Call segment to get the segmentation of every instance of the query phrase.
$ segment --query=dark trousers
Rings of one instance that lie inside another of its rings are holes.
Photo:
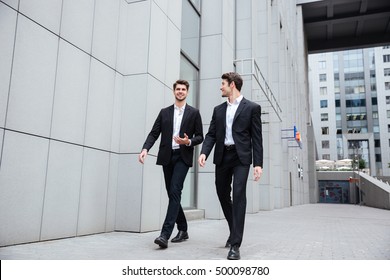
[[[225,217],[228,223],[230,234],[228,239],[232,245],[240,246],[242,241],[244,229],[245,217],[247,200],[246,199],[246,187],[250,166],[251,165],[242,165],[238,157],[236,150],[225,150],[222,163],[216,166],[216,188],[218,197]],[[231,192],[234,196],[232,201]],[[233,182],[233,193],[232,190],[232,180]]]
[[[172,157],[170,163],[167,165],[163,166],[164,175],[166,188],[169,199],[169,202],[165,219],[162,229],[161,234],[169,240],[176,222],[178,230],[187,231],[187,223],[181,204],[181,197],[183,186],[183,184],[189,169],[189,166],[185,164],[180,155],[180,151],[177,150],[172,153]]]

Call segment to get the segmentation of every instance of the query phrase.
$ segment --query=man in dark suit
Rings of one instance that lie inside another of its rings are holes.
[[[217,194],[225,217],[228,223],[230,234],[225,246],[230,248],[227,258],[233,260],[241,259],[239,250],[243,236],[246,207],[246,186],[251,163],[253,157],[254,175],[254,180],[258,181],[262,175],[263,157],[261,113],[261,106],[246,99],[240,93],[243,81],[240,75],[233,72],[222,74],[222,84],[220,89],[223,97],[227,97],[227,101],[215,107],[213,113],[208,133],[206,135],[198,161],[199,164],[202,168],[212,149],[215,144],[214,154],[214,158]],[[233,201],[231,197],[232,183],[233,181]]]
[[[193,164],[193,158],[194,146],[203,142],[203,130],[201,117],[198,109],[186,104],[186,98],[188,94],[189,84],[186,80],[177,80],[173,86],[173,91],[175,98],[175,104],[161,110],[147,138],[139,155],[139,161],[143,164],[148,153],[161,133],[161,139],[157,159],[157,164],[163,166],[163,170],[166,188],[169,199],[168,207],[165,219],[160,236],[155,239],[154,243],[158,244],[162,248],[167,248],[169,239],[172,233],[175,223],[177,224],[178,232],[177,236],[170,241],[173,242],[180,242],[188,239],[187,226],[187,222],[180,202],[183,185],[186,176],[189,169]]]

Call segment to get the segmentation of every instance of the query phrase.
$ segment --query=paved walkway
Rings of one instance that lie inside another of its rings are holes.
[[[256,214],[247,214],[244,238],[241,248],[241,256],[243,260],[390,260],[390,211],[362,206],[352,205],[324,204],[309,204],[270,211],[263,211]],[[159,231],[143,233],[116,232],[50,241],[5,247],[0,248],[0,260],[9,260],[138,260],[226,260],[228,249],[223,247],[228,236],[226,220],[197,220],[189,222],[189,231],[190,239],[182,243],[169,243],[169,247],[163,250],[153,243],[154,238],[158,236]],[[173,236],[177,234],[175,229]]]

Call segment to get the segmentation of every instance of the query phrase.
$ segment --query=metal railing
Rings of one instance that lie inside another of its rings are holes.
[[[267,82],[262,73],[255,59],[253,58],[248,58],[246,59],[238,59],[233,61],[234,66],[236,67],[236,71],[242,76],[252,76],[263,93],[266,98],[268,102],[273,109],[280,121],[282,121],[281,116],[282,110],[276,98]],[[251,67],[246,67],[248,65]],[[246,69],[249,68],[249,72],[248,69]]]

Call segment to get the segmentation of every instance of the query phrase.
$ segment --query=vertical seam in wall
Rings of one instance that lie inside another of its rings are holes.
[[[109,194],[110,184],[111,162],[112,149],[113,141],[113,137],[114,133],[113,132],[114,124],[115,108],[116,86],[117,84],[116,73],[114,70],[114,84],[113,99],[111,127],[111,135],[110,148],[108,153],[109,157],[108,174],[107,186],[106,199],[106,209],[105,228],[105,232],[107,232],[107,224],[109,217],[108,218],[109,208]],[[118,1],[118,11],[117,30],[116,51],[116,59],[114,68],[117,69],[118,59],[119,38],[120,32],[121,7],[121,3],[122,2]],[[123,92],[123,87],[122,90]]]
[[[10,71],[9,80],[8,92],[6,110],[5,109],[4,129],[2,139],[2,145],[0,148],[0,172],[1,170],[2,162],[2,158],[4,150],[5,135],[6,133],[7,124],[8,110],[9,106],[10,94],[12,79],[13,69],[15,54],[16,41],[18,25],[19,14],[18,9],[19,11],[19,6],[16,12],[16,21],[15,26],[14,41],[12,54],[11,67]]]
[[[116,52],[116,56],[115,67],[114,65],[115,70],[116,70],[118,66],[117,67],[118,63],[118,52],[120,29],[121,10],[121,4],[118,0],[119,5],[118,3],[118,13],[117,30],[117,35]]]
[[[151,30],[151,25],[152,17],[151,19],[152,13],[152,4],[153,0],[149,1],[149,24],[148,41],[148,47],[147,64],[146,73],[148,76],[149,72],[149,68],[150,48]]]
[[[168,45],[169,45],[168,41],[169,31],[169,24],[170,20],[169,19],[168,12],[167,10],[167,14],[160,8],[162,12],[166,17],[166,34],[165,47],[166,45],[165,54],[165,59],[164,64],[165,68],[164,75],[164,79],[163,84],[166,85],[167,75],[167,70],[166,72],[167,67],[168,57]],[[167,4],[167,9],[169,9],[169,1]],[[179,63],[179,72],[180,70],[180,61]],[[164,95],[165,97],[165,94]]]
[[[44,185],[42,203],[41,216],[41,220],[39,236],[39,240],[41,241],[42,235],[43,220],[45,207],[45,202],[46,192],[49,162],[50,153],[51,141],[51,133],[53,121],[54,106],[55,98],[56,85],[57,81],[58,67],[59,56],[60,38],[61,26],[62,22],[63,4],[63,0],[62,1],[61,6],[60,27],[59,25],[58,36],[57,54],[56,63],[56,67],[54,79],[53,92],[52,107],[51,118],[49,134],[48,144],[47,155],[46,166],[45,181]]]
[[[150,74],[149,72],[150,44],[151,33],[152,17],[151,19],[152,14],[152,10],[153,0],[149,2],[149,25],[148,44],[148,53],[147,60],[146,79],[147,79]],[[140,205],[139,220],[138,231],[141,232],[142,214],[142,210],[143,202],[142,197],[143,199],[144,179],[144,175],[145,169],[143,164],[142,167],[142,171],[141,184],[140,201]],[[146,110],[146,101],[145,103],[145,107],[144,114],[145,112],[145,117],[144,119],[146,120],[147,111]],[[149,84],[147,81],[147,85]],[[145,120],[145,124],[146,126],[146,122]]]
[[[82,190],[83,171],[85,152],[86,149],[85,144],[86,132],[87,124],[88,108],[89,100],[90,86],[91,76],[92,56],[93,36],[94,32],[95,16],[96,4],[96,0],[94,1],[93,16],[92,33],[91,42],[90,53],[88,54],[90,57],[90,62],[89,69],[87,93],[86,108],[84,126],[83,148],[81,165],[79,193],[79,198],[77,214],[76,232],[75,235],[78,236],[79,226],[80,213],[80,209]]]
[[[107,226],[108,214],[109,196],[110,179],[111,161],[111,153],[108,153],[108,163],[107,178],[106,187],[107,185],[106,194],[106,207],[105,222],[104,231],[107,232]]]
[[[195,108],[199,109],[200,105],[200,83],[201,61],[201,42],[203,37],[202,34],[202,9],[203,5],[200,1],[199,18],[199,32],[198,55],[198,66],[196,67],[198,76],[196,82],[197,88],[197,92],[194,92],[195,96]],[[199,187],[198,189],[199,179],[199,167],[196,160],[195,159],[195,163],[193,168],[194,172],[194,181],[193,179],[194,187],[193,189],[194,191],[193,203],[195,208],[198,209],[198,193]],[[200,145],[196,145],[194,148],[194,154],[198,155],[200,151]],[[182,57],[182,56],[181,52],[180,55],[180,61]],[[181,42],[180,44],[180,53],[181,51]],[[180,37],[181,35],[181,28],[180,30]],[[202,122],[202,126],[203,128],[203,124]],[[183,11],[183,6],[182,9]],[[191,205],[191,200],[190,203]]]
[[[236,49],[237,43],[237,0],[234,0],[235,7],[234,16],[234,30],[233,28],[234,36],[234,40],[233,44],[234,52],[234,56],[233,61],[237,59],[237,47]],[[250,2],[251,8],[251,13],[252,11],[252,1]],[[236,71],[236,67],[233,63],[234,70]]]
[[[114,232],[116,228],[116,226],[117,216],[116,216],[118,201],[119,171],[119,160],[121,153],[120,154],[121,149],[122,129],[122,119],[124,91],[124,81],[125,75],[121,73],[119,74],[122,75],[121,86],[122,90],[120,100],[121,100],[120,105],[120,113],[119,138],[119,142],[118,153],[116,153],[118,156],[117,161],[118,161],[116,173],[116,183],[115,204],[115,211],[114,228]],[[128,21],[128,13],[127,6],[126,6],[125,19],[125,31],[127,31]],[[118,43],[119,41],[119,37],[120,23],[118,23]],[[126,3],[123,5],[129,5],[130,4],[125,1]],[[120,7],[119,12],[121,9],[121,5],[119,5]],[[118,57],[118,52],[117,55]],[[110,163],[111,165],[111,160]]]
[[[121,85],[122,91],[121,89],[120,100],[121,100],[120,105],[120,115],[119,120],[120,118],[119,125],[119,142],[118,153],[116,153],[118,155],[117,160],[118,163],[116,167],[117,169],[115,175],[116,173],[116,185],[115,190],[116,188],[115,195],[115,203],[114,207],[115,211],[114,226],[114,231],[116,230],[117,218],[117,214],[116,216],[117,210],[118,200],[118,196],[119,176],[119,159],[121,154],[120,152],[122,132],[122,115],[124,91],[124,76],[122,75]],[[110,166],[111,164],[111,155],[110,157]],[[127,11],[126,13],[126,21],[127,19]],[[112,156],[114,153],[111,153]]]
[[[110,184],[109,185],[110,179],[110,174],[111,156],[111,152],[110,150],[107,152],[108,156],[108,168],[107,173],[106,190],[105,213],[104,228],[104,232],[108,231],[107,230],[108,209],[109,194],[109,190]],[[111,131],[110,148],[111,150],[112,144],[112,132],[113,122],[114,116],[113,118],[114,112],[115,90],[115,86],[116,82],[114,81],[113,103],[112,105],[113,111],[111,117],[112,117],[111,126]]]

